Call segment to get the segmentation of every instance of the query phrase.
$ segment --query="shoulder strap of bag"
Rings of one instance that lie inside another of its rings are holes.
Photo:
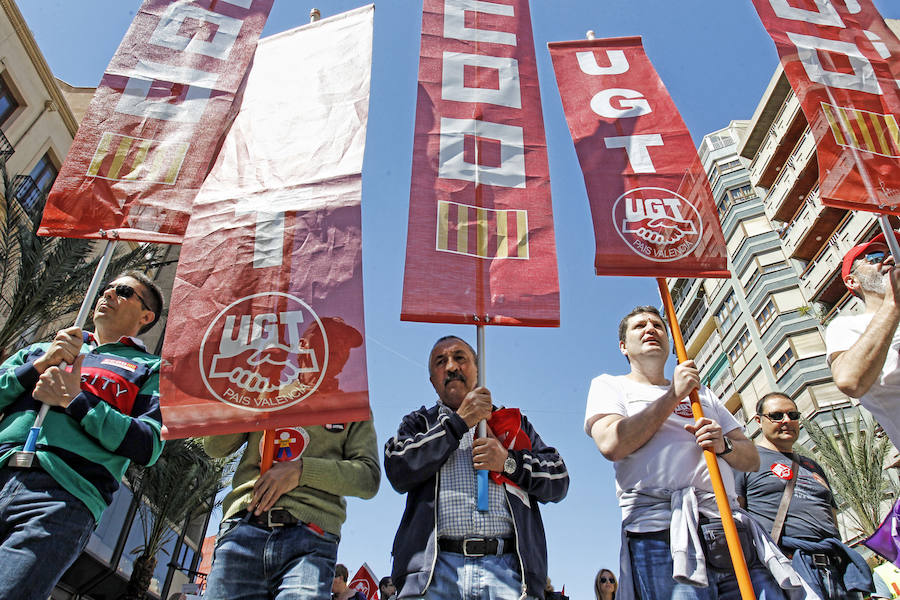
[[[776,544],[780,542],[780,537],[782,533],[788,510],[796,483],[799,476],[799,466],[797,461],[793,460],[791,466],[792,476],[785,487],[773,525],[771,533],[771,537]]]

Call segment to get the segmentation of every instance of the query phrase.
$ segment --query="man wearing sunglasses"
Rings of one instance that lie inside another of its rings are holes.
[[[845,394],[860,401],[873,415],[895,445],[900,445],[900,353],[900,272],[891,256],[882,233],[869,241],[851,248],[843,258],[841,276],[847,288],[864,302],[865,309],[862,314],[837,316],[828,326],[826,332],[826,352],[836,386]]]
[[[759,423],[763,436],[757,443],[761,464],[756,472],[735,472],[735,486],[739,503],[768,531],[773,539],[786,554],[792,556],[795,569],[823,599],[856,599],[873,590],[871,571],[865,561],[859,554],[842,543],[837,525],[835,500],[823,469],[815,461],[792,451],[799,434],[801,415],[794,401],[780,392],[771,392],[757,402],[755,420]]]
[[[129,463],[154,464],[162,449],[158,388],[160,357],[149,354],[137,336],[149,330],[158,320],[164,306],[160,290],[144,273],[128,272],[116,277],[102,292],[93,312],[94,332],[71,327],[59,331],[51,342],[34,344],[15,353],[0,366],[0,565],[0,598],[44,600],[87,543],[94,528],[118,487]],[[51,405],[39,436],[32,468],[16,468],[8,461],[22,447],[41,404]]]

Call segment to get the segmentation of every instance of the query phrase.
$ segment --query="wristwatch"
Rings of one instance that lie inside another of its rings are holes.
[[[727,436],[723,436],[725,446],[724,450],[720,452],[716,452],[716,456],[722,456],[732,452],[734,448],[733,443]]]
[[[515,471],[517,467],[517,463],[513,455],[509,454],[505,460],[504,464],[503,469],[504,474],[508,475],[512,475]]]

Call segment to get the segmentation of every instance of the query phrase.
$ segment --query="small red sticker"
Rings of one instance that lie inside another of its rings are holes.
[[[789,480],[793,477],[793,473],[791,468],[787,465],[779,463],[774,463],[771,467],[771,471],[778,477],[785,480]]]
[[[689,401],[681,401],[675,408],[673,412],[677,415],[684,418],[693,418],[693,414],[691,409],[691,405]]]

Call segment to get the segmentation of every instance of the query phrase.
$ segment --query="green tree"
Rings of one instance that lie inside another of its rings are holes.
[[[858,410],[854,410],[849,420],[843,411],[832,411],[834,428],[827,430],[815,421],[804,420],[803,425],[815,445],[811,452],[826,470],[842,509],[849,508],[847,514],[854,523],[860,535],[867,536],[873,533],[883,518],[882,504],[885,499],[896,494],[898,490],[892,480],[885,473],[884,465],[892,446],[885,435],[876,435],[876,425],[871,417],[865,416]]]
[[[4,193],[0,209],[0,357],[5,357],[17,349],[31,342],[44,325],[55,322],[64,316],[78,311],[100,258],[89,258],[98,242],[84,239],[44,237],[36,235],[40,219],[31,217],[15,197],[15,186],[7,171],[5,163],[0,162],[0,172]],[[111,274],[134,268],[144,270],[160,266],[164,248],[151,244],[144,244],[116,254],[107,271]],[[44,334],[51,337],[55,330]],[[43,197],[37,204],[42,207]]]
[[[229,459],[212,459],[205,453],[199,441],[191,439],[167,441],[159,460],[152,467],[145,467],[132,464],[125,475],[133,493],[142,497],[147,506],[138,511],[143,530],[143,544],[132,551],[137,557],[134,562],[130,580],[123,598],[127,600],[141,600],[145,598],[157,563],[157,557],[167,543],[176,536],[173,525],[181,525],[190,521],[203,511],[211,509],[210,503],[226,484]]]

